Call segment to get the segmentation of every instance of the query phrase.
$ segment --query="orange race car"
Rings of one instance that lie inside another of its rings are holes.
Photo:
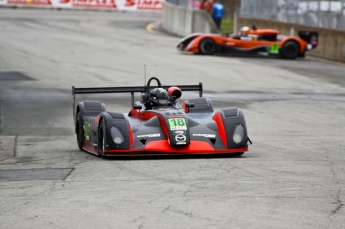
[[[177,46],[178,50],[198,54],[206,54],[210,55],[216,53],[240,54],[251,55],[274,55],[278,57],[289,59],[294,59],[297,57],[305,57],[305,52],[316,48],[318,41],[318,32],[312,31],[299,31],[298,33],[299,37],[279,35],[279,31],[271,29],[257,29],[254,25],[253,28],[245,27],[241,28],[239,35],[210,34],[196,33],[189,35],[180,40]]]

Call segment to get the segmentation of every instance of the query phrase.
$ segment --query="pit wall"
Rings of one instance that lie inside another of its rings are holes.
[[[314,50],[307,52],[307,55],[328,59],[341,62],[345,62],[345,31],[339,30],[307,26],[303,25],[284,22],[280,22],[271,20],[251,18],[239,17],[237,19],[237,28],[241,28],[243,26],[247,26],[251,27],[254,23],[258,28],[269,28],[279,30],[280,34],[287,35],[291,35],[298,36],[297,33],[300,30],[315,31],[319,32],[319,41],[318,46]]]
[[[176,5],[170,3],[165,1],[163,4],[163,8],[162,21],[163,28],[171,33],[182,37],[192,33],[198,32],[205,33],[218,33],[219,31],[216,26],[210,14],[203,10],[199,10],[185,7]]]

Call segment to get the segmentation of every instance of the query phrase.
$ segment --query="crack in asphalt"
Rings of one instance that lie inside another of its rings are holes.
[[[342,200],[340,198],[341,189],[338,189],[337,195],[336,195],[335,199],[335,203],[332,204],[337,204],[336,208],[331,212],[331,215],[334,215],[338,213],[339,211],[344,205],[342,202]],[[333,165],[334,163],[331,162],[330,165],[331,163],[331,167],[332,177],[333,175],[332,181],[333,179],[338,186],[339,183],[339,179],[338,181],[337,176],[334,170]]]
[[[65,181],[68,176],[69,178],[69,175],[76,169],[73,167],[62,180],[63,181]]]
[[[18,140],[18,135],[16,135],[14,140],[14,144],[13,157],[16,157],[17,153],[17,143],[18,145],[17,138]]]
[[[339,188],[335,198],[335,202],[331,203],[333,204],[337,204],[336,208],[333,210],[329,216],[332,216],[338,213],[339,211],[344,205],[341,199],[340,198],[341,188]],[[328,160],[330,165],[330,170],[332,174],[332,181],[333,181],[335,185],[339,185],[339,178],[338,180],[337,175],[334,169],[334,162],[330,161],[329,158],[329,152],[323,147],[325,150],[327,162]]]
[[[332,215],[337,214],[339,211],[344,205],[340,199],[340,191],[342,190],[338,190],[338,192],[336,198],[336,202],[338,205],[335,210],[332,211]]]
[[[2,113],[2,109],[1,111],[2,105],[2,101],[0,98],[0,135],[2,132],[2,114],[1,116]]]

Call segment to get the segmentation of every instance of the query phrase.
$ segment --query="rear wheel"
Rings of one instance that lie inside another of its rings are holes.
[[[105,141],[106,137],[105,126],[103,119],[100,124],[100,126],[98,136],[98,153],[99,157],[104,158],[106,157],[104,153],[105,149],[105,145],[106,145]]]
[[[303,52],[299,54],[298,57],[305,58],[306,54],[307,53]]]
[[[282,57],[288,59],[294,59],[298,56],[300,52],[299,51],[299,45],[294,41],[287,41],[282,48],[281,53],[282,51]]]
[[[207,39],[203,39],[200,43],[199,50],[200,48],[200,53],[210,55],[215,53],[216,51],[216,45],[214,41],[215,40],[213,40],[209,38],[205,38]]]
[[[81,112],[78,112],[77,116],[76,125],[77,138],[78,148],[82,151],[83,151],[84,139],[84,133],[83,122]]]

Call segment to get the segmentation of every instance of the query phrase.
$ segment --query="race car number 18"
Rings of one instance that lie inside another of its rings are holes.
[[[186,122],[184,118],[172,118],[168,119],[168,120],[170,128],[170,130],[187,130],[187,127]]]

